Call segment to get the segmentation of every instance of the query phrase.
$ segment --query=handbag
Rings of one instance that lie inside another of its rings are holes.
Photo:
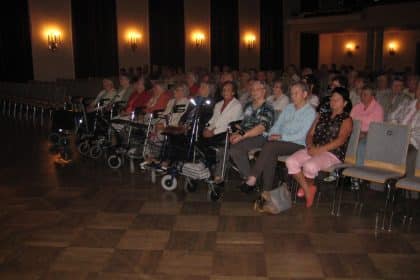
[[[291,194],[286,184],[283,184],[279,187],[270,191],[264,191],[257,200],[254,204],[254,209],[258,211],[263,213],[278,214],[291,208],[292,205]]]

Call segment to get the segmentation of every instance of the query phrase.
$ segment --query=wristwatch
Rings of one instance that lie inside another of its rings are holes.
[[[239,135],[243,136],[245,133],[246,132],[242,129],[240,129],[238,133],[239,133]]]

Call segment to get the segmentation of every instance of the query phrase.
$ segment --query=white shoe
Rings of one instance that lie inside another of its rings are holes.
[[[146,170],[146,169],[150,164],[151,163],[147,161],[143,161],[143,162],[139,164],[140,169],[142,170]]]

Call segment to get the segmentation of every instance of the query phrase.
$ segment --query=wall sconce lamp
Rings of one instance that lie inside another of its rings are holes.
[[[127,33],[127,40],[130,47],[133,52],[136,50],[141,40],[142,36],[143,35],[137,32],[131,31]]]
[[[346,53],[348,57],[352,57],[354,55],[355,51],[359,49],[359,45],[357,45],[353,42],[350,42],[346,43],[345,47]]]
[[[50,30],[48,31],[47,32],[47,39],[48,49],[54,52],[57,50],[62,43],[61,32],[57,30]]]
[[[252,33],[249,33],[245,34],[244,38],[245,44],[247,49],[250,50],[255,48],[256,40],[256,35]]]
[[[390,56],[392,56],[396,55],[396,54],[398,47],[397,43],[395,42],[389,42],[388,47],[388,52]]]
[[[196,32],[192,33],[192,40],[194,44],[195,48],[199,49],[204,47],[204,43],[205,37],[204,33],[197,31],[199,32]]]

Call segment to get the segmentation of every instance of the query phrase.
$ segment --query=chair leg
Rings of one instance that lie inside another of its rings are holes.
[[[292,177],[291,181],[292,187],[294,194],[294,196],[293,203],[295,203],[296,205],[297,201],[297,194],[299,186],[298,185],[297,181],[295,181]]]
[[[338,203],[337,207],[336,216],[341,216],[341,210],[342,200],[344,189],[344,184],[339,184],[339,189],[340,187],[339,194]]]
[[[41,108],[40,123],[41,127],[43,127],[44,123],[44,107]]]
[[[322,193],[323,192],[319,191],[317,197],[317,199],[316,206],[314,207],[318,208],[319,206],[320,201]]]
[[[390,199],[391,193],[391,188],[389,182],[386,182],[385,186],[387,187],[387,191],[383,214],[382,225],[381,229],[384,230],[385,230],[386,216]]]
[[[339,186],[341,182],[341,176],[338,174],[337,173],[336,179],[336,183],[334,191],[333,199],[331,209],[330,215],[334,216],[336,213],[335,214],[336,203],[338,191]]]
[[[363,208],[364,207],[365,199],[365,189],[364,189],[365,187],[361,185],[359,191],[359,203],[358,216],[360,216]]]
[[[13,118],[16,119],[17,106],[17,102],[15,100],[13,110]]]
[[[401,189],[393,188],[391,202],[391,211],[389,219],[388,232],[391,232],[392,230],[392,224],[395,211],[398,195]]]

